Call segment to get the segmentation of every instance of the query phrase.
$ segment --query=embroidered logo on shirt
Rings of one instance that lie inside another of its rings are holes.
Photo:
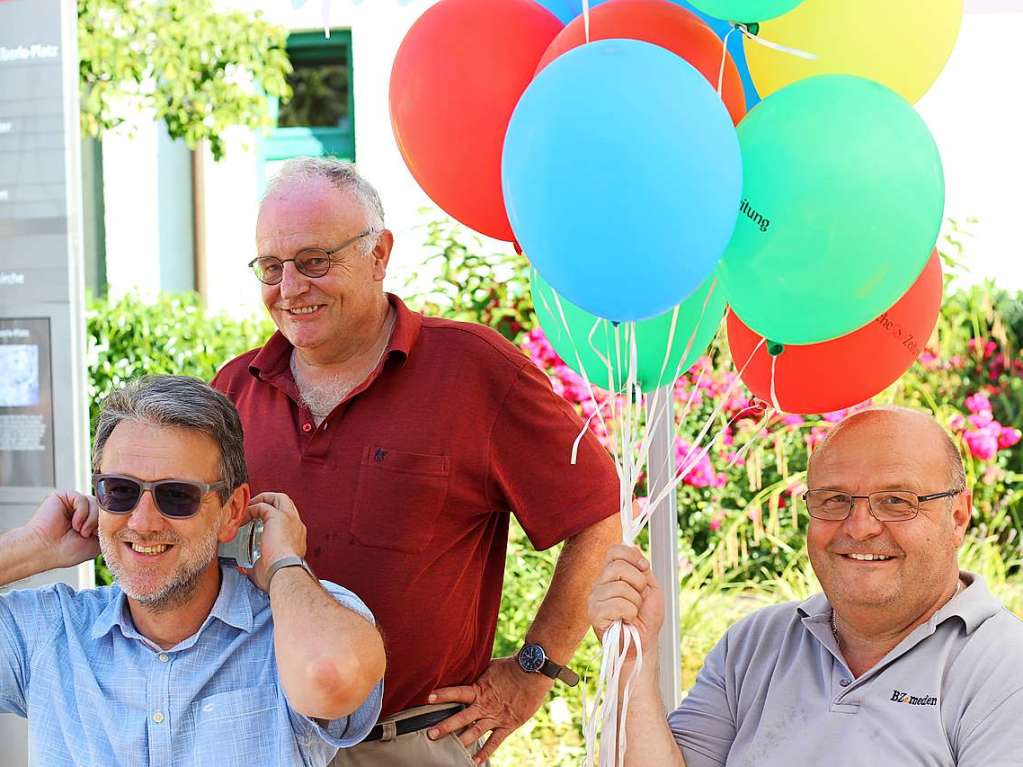
[[[379,463],[384,461],[387,454],[387,451],[381,448],[377,448],[374,454],[374,461]]]
[[[895,689],[890,700],[897,703],[920,706],[936,706],[938,702],[937,697],[927,696],[913,696],[906,692]]]

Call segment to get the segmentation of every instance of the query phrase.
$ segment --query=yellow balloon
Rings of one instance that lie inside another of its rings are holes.
[[[911,103],[918,101],[935,81],[948,60],[958,35],[963,15],[963,0],[807,0],[783,16],[759,24],[759,37],[764,40],[817,55],[815,60],[807,60],[792,54],[772,49],[748,39],[744,40],[746,56],[754,84],[763,99],[796,80],[820,74],[851,74],[877,81],[896,91]]]

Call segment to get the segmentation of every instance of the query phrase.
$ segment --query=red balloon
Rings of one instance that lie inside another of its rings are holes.
[[[392,126],[400,150],[413,176],[433,201],[454,218],[487,235],[511,242],[513,235],[506,213],[501,185],[501,158],[506,130],[516,103],[534,76],[538,59],[563,26],[555,16],[533,0],[442,0],[427,10],[412,26],[398,50],[392,70],[389,95]]]
[[[724,102],[734,123],[738,123],[746,113],[746,104],[742,82],[736,65],[715,33],[699,18],[680,6],[665,0],[612,0],[593,9],[590,16],[590,40],[620,38],[640,40],[661,46],[681,57],[702,73],[716,91],[723,57],[726,61],[722,91]],[[584,21],[581,15],[564,27],[544,54],[537,71],[541,70],[557,57],[586,42]]]
[[[775,369],[775,390],[778,404],[784,412],[799,414],[822,413],[840,410],[860,403],[879,393],[896,381],[913,364],[935,327],[941,303],[943,282],[939,256],[935,250],[915,284],[889,310],[867,325],[845,336],[815,344],[786,346],[777,359]],[[766,343],[753,353],[762,336],[748,328],[730,309],[727,320],[728,336],[733,362],[739,371],[746,365],[742,379],[757,398],[771,403],[771,357]]]

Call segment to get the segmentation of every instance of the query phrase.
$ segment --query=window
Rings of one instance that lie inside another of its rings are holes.
[[[332,156],[355,160],[354,123],[352,85],[352,55],[350,30],[332,30],[329,40],[322,32],[295,33],[289,36],[287,50],[294,70],[288,79],[293,91],[292,100],[283,105],[274,100],[271,104],[271,114],[277,126],[262,143],[263,162],[273,163],[297,156]]]

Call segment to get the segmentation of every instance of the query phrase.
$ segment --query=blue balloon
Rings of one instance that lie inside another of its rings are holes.
[[[582,13],[581,0],[534,0],[539,4],[544,7],[556,16],[564,23],[567,23]]]
[[[747,111],[755,106],[761,100],[752,81],[746,60],[742,35],[737,31],[729,38],[728,49],[738,69],[743,85],[746,101]],[[582,0],[534,0],[550,11],[566,24],[582,14]],[[732,27],[729,22],[711,16],[699,10],[686,0],[671,0],[700,18],[723,40]],[[590,5],[591,9],[602,4],[608,0],[591,0]]]
[[[737,135],[726,108],[706,79],[689,63],[659,46],[634,40],[610,39],[575,48],[552,62],[529,85],[513,113],[505,139],[502,165],[504,201],[516,239],[539,272],[561,295],[588,312],[615,321],[638,320],[657,315],[678,304],[703,283],[716,266],[729,241],[737,219],[742,182],[742,163]]]

